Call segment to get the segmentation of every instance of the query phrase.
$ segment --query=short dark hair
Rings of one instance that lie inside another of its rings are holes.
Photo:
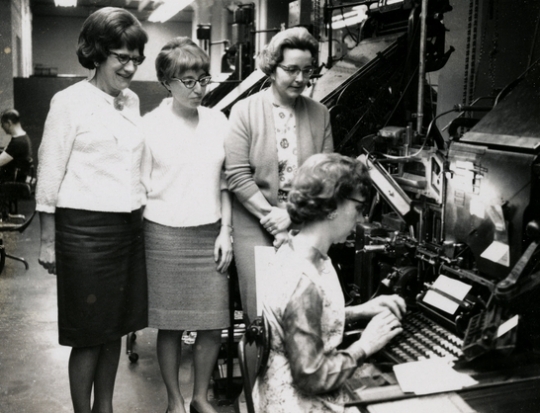
[[[368,199],[371,183],[366,166],[358,160],[335,153],[329,154],[316,154],[307,159],[299,169],[292,183],[292,187],[288,195],[287,210],[293,223],[298,224],[308,223],[323,220],[349,197],[357,193]]]
[[[295,27],[280,32],[273,37],[260,53],[257,59],[258,68],[269,76],[273,73],[279,63],[283,62],[283,52],[285,48],[294,49],[306,50],[310,52],[314,61],[318,53],[318,41],[310,34],[308,30],[302,27]]]
[[[144,47],[148,40],[148,37],[141,24],[134,15],[124,9],[112,7],[106,7],[98,10],[89,16],[82,26],[78,41],[77,54],[80,64],[87,69],[96,69],[95,63],[102,63],[107,59],[110,50],[125,47],[131,50],[138,50],[140,55],[144,57]]]
[[[20,123],[20,116],[18,111],[14,109],[8,109],[3,112],[2,113],[0,122],[3,123],[7,123],[7,121],[11,121],[11,123],[16,124]]]
[[[208,55],[194,42],[189,37],[176,37],[165,44],[158,55],[155,62],[156,71],[158,80],[163,83],[170,80],[189,70],[197,71],[202,70],[208,73],[210,69],[210,63]]]

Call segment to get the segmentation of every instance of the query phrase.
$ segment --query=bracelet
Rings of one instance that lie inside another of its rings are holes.
[[[230,231],[233,231],[233,227],[231,225],[225,224],[221,224],[221,227],[228,227],[232,230]]]

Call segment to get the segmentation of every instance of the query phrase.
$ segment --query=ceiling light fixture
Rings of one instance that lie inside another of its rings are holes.
[[[335,30],[343,29],[343,28],[356,25],[362,22],[367,19],[366,8],[365,6],[357,6],[352,8],[353,10],[342,15],[337,15],[332,17],[333,22],[332,25],[332,29]]]
[[[163,3],[155,9],[149,17],[147,21],[154,22],[159,22],[163,23],[171,18],[186,7],[194,1],[192,0],[163,0]]]
[[[55,6],[60,7],[76,7],[77,5],[77,0],[54,0],[55,4]]]

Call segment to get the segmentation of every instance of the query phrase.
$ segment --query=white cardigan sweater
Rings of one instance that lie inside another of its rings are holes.
[[[139,100],[136,94],[126,88],[122,93],[125,98],[123,111],[114,109],[112,97],[94,86],[85,80],[75,84],[58,93],[53,97],[45,125],[44,134],[39,150],[38,182],[36,192],[37,211],[53,213],[57,207],[106,212],[129,212],[140,208],[146,201],[146,193],[141,176],[141,164],[144,147],[144,139],[140,126]]]

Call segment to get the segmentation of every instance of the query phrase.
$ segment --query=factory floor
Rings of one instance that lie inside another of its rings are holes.
[[[37,216],[24,233],[1,233],[7,253],[13,255],[25,257],[30,265],[26,271],[23,264],[8,258],[4,269],[0,276],[0,413],[55,413],[72,412],[67,371],[70,348],[59,346],[57,335],[56,279],[39,266],[37,261],[39,248],[39,219]],[[133,350],[140,358],[133,364],[125,353],[126,342],[124,338],[113,403],[115,413],[163,413],[166,408],[166,391],[160,375],[155,352],[156,330],[148,328],[138,332]],[[188,405],[191,398],[193,378],[191,345],[185,344],[183,350],[183,360],[180,376],[182,392]],[[218,413],[233,413],[235,409],[226,395],[226,388],[213,394],[218,385],[211,385],[209,396]],[[241,411],[245,411],[245,403],[240,403]],[[238,383],[235,387],[232,393],[237,393]]]

